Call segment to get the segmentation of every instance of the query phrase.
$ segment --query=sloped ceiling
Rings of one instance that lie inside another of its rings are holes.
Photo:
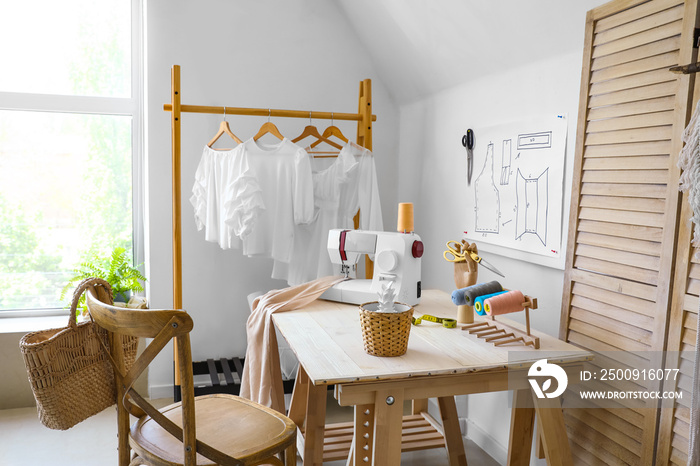
[[[371,57],[381,78],[398,104],[406,103],[473,79],[495,73],[506,73],[519,66],[548,57],[582,50],[586,11],[607,2],[605,0],[340,0],[339,4]]]

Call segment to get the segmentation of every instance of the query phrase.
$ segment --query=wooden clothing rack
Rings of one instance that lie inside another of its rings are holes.
[[[171,103],[163,105],[164,111],[171,112],[172,174],[172,213],[173,309],[182,309],[182,240],[181,217],[181,113],[194,113],[261,116],[308,119],[312,113],[314,119],[358,121],[356,143],[368,150],[372,150],[372,124],[376,119],[376,115],[372,115],[371,79],[360,80],[358,109],[357,113],[324,112],[304,110],[287,110],[264,108],[245,108],[230,106],[216,106],[182,105],[181,97],[180,65],[173,65],[171,72]],[[178,398],[180,382],[180,376],[177,370],[177,355],[175,355],[175,397]],[[371,276],[371,263],[366,265],[366,273]],[[357,228],[359,217],[355,217],[355,228]]]

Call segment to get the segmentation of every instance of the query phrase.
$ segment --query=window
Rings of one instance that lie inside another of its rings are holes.
[[[8,311],[64,308],[65,302],[60,300],[61,290],[84,255],[90,250],[111,251],[116,245],[135,251],[135,262],[142,263],[141,192],[140,168],[142,151],[141,10],[141,0],[36,0],[0,3],[0,59],[3,71],[0,75],[0,314],[8,315]]]

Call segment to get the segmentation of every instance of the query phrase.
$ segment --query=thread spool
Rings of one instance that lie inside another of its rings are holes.
[[[398,232],[409,233],[414,231],[414,211],[412,203],[399,203],[398,208],[398,215],[397,230]]]
[[[479,296],[491,294],[496,292],[503,291],[503,288],[498,281],[492,281],[487,283],[474,285],[454,291],[452,293],[452,300],[455,305],[473,305],[475,299]]]
[[[493,316],[500,315],[522,311],[524,308],[523,303],[526,302],[523,293],[517,290],[513,290],[487,299],[484,302],[484,307],[487,314]]]
[[[483,316],[487,314],[484,307],[484,302],[485,300],[498,295],[508,292],[504,290],[486,295],[478,296],[475,300],[474,305],[474,309],[478,315]]]

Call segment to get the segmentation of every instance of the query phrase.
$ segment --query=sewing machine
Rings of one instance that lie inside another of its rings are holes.
[[[349,280],[338,283],[324,293],[321,298],[333,301],[358,304],[377,300],[382,284],[389,280],[394,282],[393,288],[397,293],[397,301],[413,306],[419,304],[421,293],[421,259],[424,248],[419,236],[414,233],[384,232],[374,231],[333,229],[329,231],[327,247],[331,261],[334,266],[334,273],[346,276]],[[375,254],[373,279],[356,279],[358,259],[364,254]]]

